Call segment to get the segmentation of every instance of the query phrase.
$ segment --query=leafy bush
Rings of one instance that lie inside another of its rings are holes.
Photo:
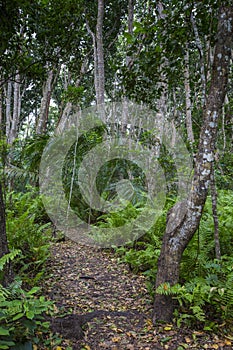
[[[37,279],[43,274],[43,266],[49,255],[49,245],[51,238],[51,223],[44,223],[45,215],[41,199],[41,198],[35,188],[28,188],[28,192],[24,193],[17,193],[13,192],[8,195],[7,202],[7,230],[9,245],[10,249],[21,249],[21,258],[17,260],[18,266],[21,270],[21,274],[30,271],[35,275],[37,272]]]
[[[171,294],[180,302],[180,308],[175,314],[179,324],[184,322],[190,324],[193,322],[202,322],[206,327],[206,329],[211,328],[220,319],[227,320],[232,317],[233,307],[233,293],[232,289],[233,279],[233,258],[232,254],[233,248],[233,240],[232,242],[233,228],[232,216],[233,210],[233,191],[221,190],[218,193],[218,207],[219,229],[221,251],[223,255],[221,261],[215,260],[214,226],[212,212],[211,198],[208,197],[204,210],[203,215],[198,232],[196,233],[183,254],[181,266],[180,277],[181,284],[171,287],[167,284],[159,287],[158,292],[164,294]]]
[[[8,349],[12,346],[27,342],[28,340],[39,341],[36,332],[39,330],[46,333],[48,331],[49,323],[45,322],[43,318],[44,313],[52,310],[52,302],[48,301],[47,302],[43,296],[36,296],[40,288],[34,287],[28,291],[22,290],[22,281],[16,277],[15,280],[9,286],[5,288],[0,284],[0,349]],[[0,270],[2,270],[6,262],[15,258],[19,251],[14,251],[8,254],[7,254],[0,259]]]
[[[205,327],[205,330],[211,330],[215,321],[223,320],[226,321],[232,317],[233,307],[233,292],[232,288],[233,280],[233,257],[224,256],[221,261],[216,260],[203,266],[203,274],[205,277],[196,276],[193,280],[188,281],[183,285],[177,284],[171,287],[168,283],[162,285],[157,288],[156,293],[167,295],[169,294],[173,295],[174,299],[178,300],[180,307],[175,314],[178,325],[185,323],[189,325],[194,322],[204,323]]]
[[[188,280],[196,276],[203,276],[204,271],[203,266],[205,266],[206,262],[213,262],[215,256],[214,233],[214,225],[213,221],[211,200],[208,196],[199,229],[196,233],[183,254],[181,268],[181,275],[182,279]],[[233,246],[233,242],[232,238],[233,234],[233,223],[232,219],[233,211],[233,191],[220,190],[218,193],[218,209],[219,231],[221,250],[222,254],[225,255],[232,256]]]
[[[167,210],[174,204],[174,200],[171,198],[169,198],[160,216],[155,223],[151,229],[144,235],[134,242],[123,247],[117,248],[116,251],[120,256],[121,261],[128,263],[131,269],[136,272],[142,272],[148,277],[151,284],[149,288],[151,290],[153,287],[155,280],[157,268],[157,261],[160,253],[160,249],[163,235],[165,231],[166,225],[166,218]]]

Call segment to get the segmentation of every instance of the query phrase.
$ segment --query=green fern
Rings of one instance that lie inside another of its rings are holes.
[[[20,254],[22,252],[18,249],[13,249],[10,253],[6,254],[0,258],[0,271],[2,271],[5,265],[10,261],[14,260],[16,256]]]

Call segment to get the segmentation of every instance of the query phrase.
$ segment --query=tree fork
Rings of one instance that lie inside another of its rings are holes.
[[[233,6],[224,6],[224,3],[219,10],[219,15],[214,58],[212,69],[211,83],[206,101],[206,105],[203,111],[203,125],[201,130],[197,157],[194,169],[194,175],[190,192],[187,201],[177,203],[168,213],[166,231],[163,239],[160,257],[158,263],[156,282],[155,288],[162,284],[168,283],[172,286],[179,282],[179,276],[180,264],[183,252],[198,228],[200,222],[208,191],[210,180],[212,164],[214,160],[214,156],[218,124],[225,98],[228,80],[229,65],[233,40]],[[155,293],[153,316],[153,322],[161,321],[170,322],[173,316],[174,306],[172,296],[168,296]]]

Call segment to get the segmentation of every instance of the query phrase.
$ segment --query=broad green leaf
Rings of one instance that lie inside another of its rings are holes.
[[[0,328],[0,335],[9,335],[10,333],[8,332],[10,331],[1,327]]]
[[[20,313],[16,315],[15,315],[12,320],[15,321],[19,319],[24,316],[24,313]]]

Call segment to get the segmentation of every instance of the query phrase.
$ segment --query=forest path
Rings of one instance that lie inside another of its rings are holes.
[[[46,281],[44,286],[48,297],[56,302],[59,317],[67,312],[75,315],[86,314],[90,316],[89,312],[97,311],[96,317],[89,319],[84,317],[86,323],[83,327],[83,338],[81,339],[75,327],[75,319],[68,324],[69,332],[62,345],[62,349],[67,349],[69,344],[73,350],[96,350],[100,349],[123,350],[155,350],[166,349],[173,350],[189,348],[198,349],[231,349],[223,340],[212,334],[185,329],[178,329],[171,325],[159,325],[155,328],[151,323],[152,301],[147,291],[146,284],[146,278],[142,275],[136,275],[131,272],[126,264],[120,264],[115,254],[109,250],[103,250],[80,245],[70,240],[53,244],[52,249],[52,255],[48,265],[51,275]],[[105,310],[109,312],[102,314],[99,310]]]

